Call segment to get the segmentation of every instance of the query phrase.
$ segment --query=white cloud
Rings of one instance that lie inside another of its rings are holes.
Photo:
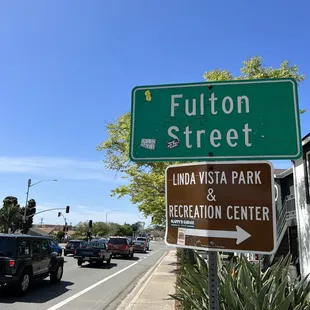
[[[73,226],[80,222],[91,220],[96,221],[106,221],[106,212],[108,212],[108,222],[115,222],[121,224],[127,223],[132,224],[139,221],[144,222],[147,227],[150,223],[152,218],[143,219],[141,214],[137,210],[129,212],[124,210],[110,212],[114,208],[108,209],[97,210],[87,206],[71,206],[69,214],[63,213],[69,224],[72,222]],[[53,210],[55,211],[44,212],[35,216],[34,219],[34,223],[40,223],[42,217],[44,224],[54,224],[63,225],[64,221],[63,217],[58,217],[58,211],[63,212],[66,210]],[[53,204],[45,203],[41,205],[36,205],[37,212],[55,208],[62,208],[64,207],[59,205]]]
[[[104,166],[103,162],[99,161],[84,161],[68,158],[35,156],[37,157],[6,157],[2,156],[0,159],[0,173],[21,173],[44,176],[50,178],[54,178],[76,180],[96,180],[114,182],[123,182],[123,180],[116,176],[114,172],[107,171]]]

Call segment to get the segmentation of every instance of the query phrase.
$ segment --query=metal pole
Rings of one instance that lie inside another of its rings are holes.
[[[25,224],[26,222],[27,209],[28,201],[29,191],[31,184],[31,179],[28,179],[27,190],[26,197],[26,201],[24,211],[23,223]]]
[[[208,251],[208,285],[209,305],[209,309],[212,310],[218,310],[219,308],[218,291],[218,287],[217,266],[217,253],[212,251]]]

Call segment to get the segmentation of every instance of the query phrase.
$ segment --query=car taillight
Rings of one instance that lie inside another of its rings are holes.
[[[129,250],[127,249],[129,248],[127,244],[125,247],[125,250]]]
[[[102,252],[100,250],[98,253],[98,256],[101,256],[102,254]]]
[[[78,250],[74,250],[74,255],[76,255],[77,251]]]
[[[12,268],[16,267],[15,266],[15,260],[10,260],[9,262],[9,266]]]

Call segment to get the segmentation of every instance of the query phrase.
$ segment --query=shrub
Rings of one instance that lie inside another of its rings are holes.
[[[306,297],[310,291],[310,283],[307,282],[307,278],[300,281],[291,282],[289,278],[289,268],[292,257],[288,255],[270,267],[263,273],[260,264],[253,265],[243,256],[234,264],[232,260],[227,264],[222,264],[218,255],[218,273],[219,309],[226,310],[300,310],[310,309],[310,304]],[[194,251],[194,257],[195,263],[191,264],[188,260],[180,260],[181,266],[176,285],[178,291],[172,297],[179,301],[181,305],[181,309],[190,310],[198,310],[209,309],[208,302],[208,267],[206,262]],[[179,253],[179,257],[183,256]]]

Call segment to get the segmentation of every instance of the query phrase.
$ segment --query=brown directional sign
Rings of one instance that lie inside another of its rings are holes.
[[[274,252],[276,241],[276,232],[274,190],[274,177],[272,165],[268,162],[259,162],[214,162],[191,164],[186,164],[169,166],[166,171],[166,214],[167,224],[165,241],[169,245],[197,249],[206,249],[212,251],[237,252],[244,252],[262,254],[270,254]]]

